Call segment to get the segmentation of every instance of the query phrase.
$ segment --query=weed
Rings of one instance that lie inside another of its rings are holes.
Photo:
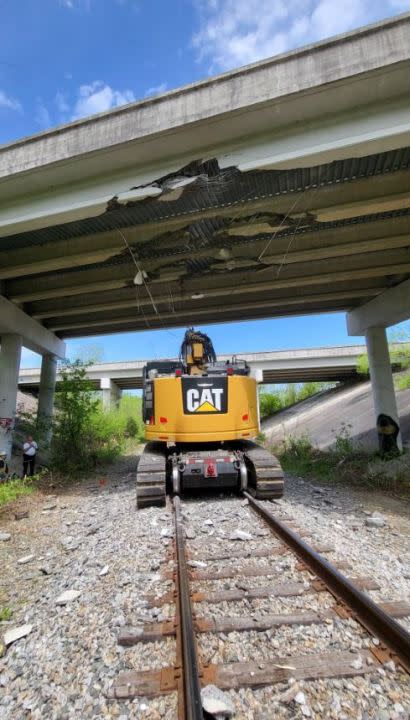
[[[351,435],[352,424],[342,422],[340,430],[337,432],[333,431],[335,435],[335,452],[343,458],[353,454],[355,450]]]
[[[0,622],[2,622],[10,620],[12,616],[12,612],[10,608],[8,607],[2,607],[4,608],[0,608]]]
[[[405,496],[410,495],[410,452],[405,452],[400,457],[381,458],[375,453],[368,452],[359,446],[355,446],[351,438],[349,425],[343,424],[340,430],[336,433],[334,446],[325,451],[313,446],[311,442],[307,436],[285,438],[281,447],[276,450],[285,471],[295,475],[334,484],[340,482],[391,492]]]
[[[0,507],[15,500],[19,497],[31,494],[36,488],[35,481],[36,483],[36,478],[28,478],[26,479],[16,479],[0,483]]]

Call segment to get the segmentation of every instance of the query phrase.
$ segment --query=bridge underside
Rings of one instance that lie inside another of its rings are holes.
[[[62,338],[124,331],[352,309],[410,277],[410,147],[363,157],[337,161],[315,167],[291,170],[261,170],[242,172],[233,167],[221,170],[216,160],[194,162],[150,185],[155,197],[121,203],[114,197],[98,216],[0,238],[0,276],[3,294]]]

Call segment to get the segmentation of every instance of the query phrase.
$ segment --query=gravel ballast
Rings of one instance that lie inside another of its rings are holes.
[[[159,669],[175,662],[175,639],[123,648],[116,641],[121,627],[163,620],[173,616],[173,605],[150,609],[144,595],[160,596],[173,588],[173,582],[162,578],[162,571],[173,569],[169,557],[173,525],[171,512],[163,507],[135,511],[135,458],[121,461],[98,478],[53,496],[35,495],[23,499],[0,517],[0,532],[11,537],[0,543],[0,607],[9,607],[13,618],[0,624],[0,636],[15,630],[15,638],[0,661],[0,715],[3,720],[66,720],[100,718],[162,718],[177,719],[177,694],[120,702],[106,698],[115,678],[121,670]],[[268,505],[278,516],[292,518],[298,527],[309,532],[308,543],[327,543],[335,548],[326,557],[350,562],[352,574],[371,576],[381,587],[369,593],[375,601],[409,599],[410,518],[400,503],[342,489],[324,489],[296,478],[288,479],[285,499]],[[262,565],[265,576],[194,581],[191,589],[211,591],[233,589],[238,585],[253,588],[278,583],[302,583],[306,588],[313,579],[308,572],[298,570],[293,555],[251,558],[255,548],[278,549],[279,543],[241,498],[226,496],[222,497],[184,499],[182,505],[192,570],[198,573]],[[263,720],[274,718],[355,718],[365,720],[404,720],[410,711],[409,680],[392,665],[373,669],[366,676],[308,681],[289,680],[271,687],[227,691],[227,696],[235,711],[233,718]],[[281,657],[325,651],[351,650],[353,662],[373,641],[353,620],[334,619],[316,625],[275,628],[271,630],[198,635],[198,647],[204,662],[252,661],[262,664]],[[245,599],[238,602],[196,603],[196,615],[218,618],[328,610],[334,601],[327,593],[311,593],[295,596]],[[248,550],[250,557],[236,560],[212,560],[209,555]],[[28,517],[15,522],[13,510],[29,510]],[[383,523],[365,523],[375,512],[382,516]],[[19,638],[18,628],[31,625],[30,632]]]

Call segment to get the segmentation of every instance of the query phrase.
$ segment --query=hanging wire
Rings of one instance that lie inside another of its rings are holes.
[[[177,335],[171,331],[167,327],[155,303],[154,299],[144,276],[144,272],[137,260],[134,253],[122,231],[118,227],[118,231],[123,240],[125,245],[128,250],[133,261],[137,269],[141,276],[143,283],[151,302],[153,309],[159,320],[164,330],[173,337],[177,337]],[[147,327],[151,327],[148,322],[141,305],[140,305],[142,314],[147,325]]]
[[[129,252],[138,272],[141,276],[143,283],[151,301],[154,312],[159,316],[158,310],[155,303],[152,295],[144,276],[144,272],[139,265],[133,251],[130,246],[125,236],[119,228],[118,231],[123,240],[125,245]]]
[[[290,238],[289,242],[284,254],[281,262],[277,270],[276,278],[278,278],[287,258],[290,251],[298,230],[302,221],[302,216],[300,216],[296,225],[295,226],[294,231]],[[317,191],[319,189],[319,184],[311,190]]]

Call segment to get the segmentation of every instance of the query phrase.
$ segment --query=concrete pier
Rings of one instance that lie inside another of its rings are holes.
[[[369,362],[369,366],[379,441],[380,451],[383,453],[397,449],[402,449],[399,425],[399,419],[388,344],[385,327],[372,327],[367,329],[365,335]]]
[[[37,418],[39,426],[45,445],[48,446],[51,440],[52,432],[51,426],[53,413],[54,399],[57,371],[57,359],[52,355],[47,354],[42,357],[42,361],[40,377]]]
[[[18,380],[20,364],[22,343],[22,339],[20,335],[6,334],[1,336],[0,359],[0,452],[6,452],[8,460],[11,456],[14,425],[15,421]]]

